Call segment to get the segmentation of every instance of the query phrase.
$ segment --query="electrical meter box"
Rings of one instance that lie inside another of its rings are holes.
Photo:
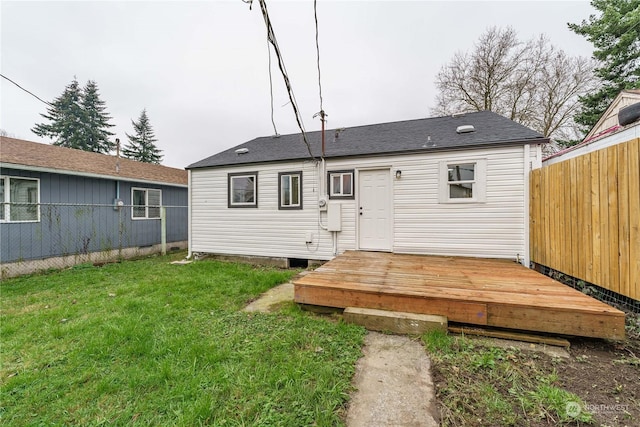
[[[328,231],[341,231],[341,204],[337,203],[329,203],[327,210],[327,225]]]

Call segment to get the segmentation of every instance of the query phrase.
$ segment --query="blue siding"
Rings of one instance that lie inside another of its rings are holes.
[[[40,178],[40,221],[28,223],[0,223],[0,262],[38,259],[130,247],[142,247],[160,243],[160,219],[132,219],[129,205],[120,209],[112,208],[117,192],[117,184],[114,180],[50,173],[26,171],[2,168],[0,175]],[[167,242],[187,241],[188,197],[187,188],[120,181],[120,198],[126,206],[131,204],[131,187],[161,189],[162,193],[162,203],[166,206],[181,206],[167,208]],[[107,205],[99,207],[94,205]]]

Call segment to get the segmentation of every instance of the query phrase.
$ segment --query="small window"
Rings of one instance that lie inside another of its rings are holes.
[[[152,189],[132,188],[132,218],[137,219],[160,219],[160,211],[162,203],[161,196],[161,190]]]
[[[257,177],[258,172],[248,172],[246,173],[232,173],[228,174],[228,207],[238,207],[255,208],[258,206]]]
[[[302,171],[290,172],[279,173],[279,209],[283,210],[292,209],[303,209],[302,196]]]
[[[354,199],[353,183],[354,179],[354,170],[347,170],[345,171],[330,171],[328,175],[329,198],[333,199]]]
[[[463,203],[484,202],[486,199],[486,191],[485,187],[486,177],[486,159],[478,159],[480,160],[453,162],[440,162],[440,196],[439,198],[441,203]]]
[[[473,191],[475,183],[475,173],[476,163],[465,163],[461,164],[447,164],[447,172],[449,191],[449,199],[469,198],[473,198]]]
[[[39,221],[39,180],[30,178],[0,177],[0,200],[1,204],[0,215],[0,221],[19,222],[35,222]]]

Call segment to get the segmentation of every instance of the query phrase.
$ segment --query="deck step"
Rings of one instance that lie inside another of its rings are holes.
[[[422,334],[429,331],[438,330],[447,331],[448,323],[446,317],[438,315],[430,315],[393,311],[353,307],[347,307],[343,313],[343,317],[346,322],[360,325],[370,330],[395,333],[400,334]]]

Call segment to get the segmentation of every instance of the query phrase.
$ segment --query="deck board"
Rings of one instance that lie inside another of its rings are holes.
[[[393,254],[389,253],[348,251],[294,282],[296,303],[344,308],[353,307],[381,309],[448,316],[449,321],[479,325],[522,330],[615,339],[624,339],[624,313],[541,274],[508,260]]]

